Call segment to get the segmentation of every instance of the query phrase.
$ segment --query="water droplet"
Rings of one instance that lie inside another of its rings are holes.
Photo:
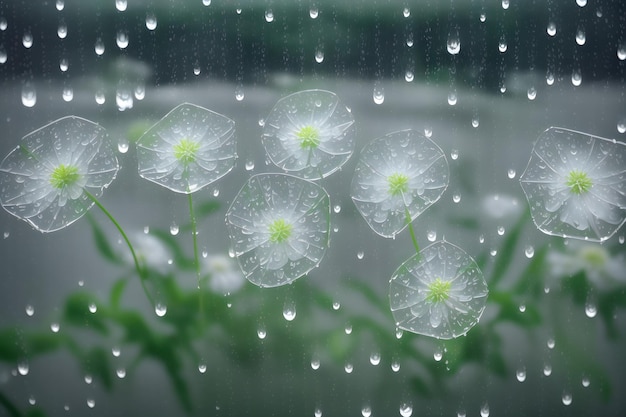
[[[274,15],[272,10],[270,9],[269,9],[265,11],[265,20],[269,23],[273,22],[274,20]]]
[[[587,0],[576,0],[577,5],[580,7],[585,7],[587,3]]]
[[[566,391],[564,391],[562,397],[562,403],[566,406],[567,406],[571,405],[572,401],[572,395],[570,392]]]
[[[617,127],[617,132],[621,134],[626,133],[626,120],[618,122]]]
[[[526,310],[526,305],[524,304],[520,304],[520,306],[518,308],[521,313],[524,313]]]
[[[244,100],[245,96],[243,88],[243,86],[239,84],[235,90],[235,99],[240,102]]]
[[[585,44],[586,40],[585,32],[581,29],[578,29],[576,33],[576,43],[581,46]]]
[[[397,328],[395,332],[395,335],[397,339],[401,339],[403,337],[403,333],[404,333],[402,329]]]
[[[0,64],[3,64],[7,62],[8,56],[6,51],[2,45],[0,45]]]
[[[311,361],[311,367],[313,370],[317,370],[320,368],[321,362],[320,364],[320,359],[315,356],[314,356]]]
[[[36,398],[32,395],[30,395],[28,401],[30,405],[35,405],[36,403]]]
[[[84,378],[85,383],[87,384],[91,384],[93,382],[93,378],[90,374],[86,374]]]
[[[452,199],[454,203],[459,203],[461,200],[461,195],[459,194],[453,194],[453,195]]]
[[[582,75],[580,71],[581,70],[574,70],[572,73],[571,81],[574,86],[580,86],[582,82]]]
[[[457,94],[455,90],[454,90],[450,92],[449,91],[447,100],[449,105],[452,106],[456,105],[458,99]]]
[[[507,173],[508,178],[510,179],[514,179],[516,175],[516,173],[515,169],[509,169]]]
[[[315,7],[312,7],[309,11],[309,15],[311,19],[315,19],[317,18],[319,14],[319,10]]]
[[[179,232],[179,227],[177,223],[176,222],[172,222],[172,223],[170,226],[170,234],[174,236],[178,234]]]
[[[295,302],[291,301],[292,300],[287,300],[284,305],[283,312],[283,317],[288,321],[292,321],[295,319],[296,315],[296,309]]]
[[[535,100],[535,99],[537,95],[537,91],[535,87],[530,87],[527,91],[527,95],[528,99],[532,101]]]
[[[23,46],[28,49],[32,47],[33,43],[33,37],[31,33],[29,32],[25,32],[22,38],[22,40]]]
[[[443,350],[440,348],[438,348],[433,354],[433,356],[434,360],[438,362],[442,360],[443,356]]]
[[[545,364],[543,370],[543,372],[546,377],[550,376],[552,372],[552,368],[551,365],[547,364]]]
[[[105,51],[105,46],[103,42],[100,38],[98,38],[95,43],[94,47],[95,53],[99,56],[103,55]]]
[[[582,386],[585,387],[585,388],[590,386],[590,379],[586,376],[582,378]]]
[[[624,235],[620,235],[622,236],[619,236],[618,240],[620,244],[624,244],[626,240]]]
[[[466,417],[466,411],[464,409],[460,409],[457,413],[457,417]]]
[[[57,30],[57,36],[61,39],[65,39],[67,36],[68,31],[67,30],[67,26],[64,24],[60,24]]]
[[[315,61],[318,63],[322,63],[324,60],[324,54],[323,50],[319,49],[317,49],[315,53]]]
[[[384,103],[385,97],[384,92],[384,88],[378,84],[377,83],[374,87],[373,92],[373,100],[375,104],[380,105]]]
[[[516,372],[516,377],[519,382],[524,382],[526,379],[526,368],[524,367],[520,367]]]
[[[391,364],[391,368],[393,372],[398,372],[400,369],[400,363],[398,361],[394,360]]]
[[[497,231],[498,235],[503,236],[505,232],[505,228],[503,226],[499,226],[497,229]]]
[[[490,252],[490,256],[495,257],[497,254],[497,250],[495,249],[491,249]]]
[[[127,0],[116,0],[115,3],[116,9],[121,12],[125,11],[127,8]]]
[[[151,31],[155,30],[157,26],[157,19],[155,15],[149,12],[146,16],[145,25],[146,23],[146,28]]]
[[[124,49],[128,47],[129,42],[129,38],[127,33],[123,31],[119,31],[117,34],[116,38],[116,42],[117,46],[121,49]]]
[[[452,149],[450,153],[451,159],[453,160],[457,160],[459,156],[459,151],[456,149]]]
[[[344,330],[347,335],[349,335],[351,334],[353,329],[351,324],[348,322],[345,327]]]
[[[267,334],[267,333],[264,327],[263,328],[262,326],[257,329],[257,334],[258,338],[262,340],[266,338]]]
[[[60,324],[55,322],[52,322],[50,326],[52,332],[54,333],[58,333],[60,329]]]
[[[501,3],[501,5],[502,9],[507,10],[509,8],[510,4],[509,0],[502,0]]]
[[[374,366],[380,365],[379,364],[381,360],[381,356],[379,352],[373,352],[370,356],[370,363]]]
[[[25,311],[27,315],[27,316],[32,317],[34,315],[35,311],[34,306],[33,306],[29,304],[29,305],[26,306]]]
[[[341,205],[338,204],[333,207],[333,211],[336,213],[339,213],[341,210]]]
[[[461,48],[461,44],[459,36],[458,31],[451,31],[448,36],[447,43],[447,50],[449,54],[454,55],[458,54],[460,52]]]
[[[413,410],[412,405],[410,402],[404,402],[400,404],[399,412],[402,417],[411,417],[412,415]]]
[[[97,104],[101,105],[105,103],[106,99],[104,93],[105,92],[99,91],[97,93],[96,91],[95,97],[94,97]]]
[[[479,125],[479,120],[478,116],[475,116],[472,120],[472,127],[477,128]]]
[[[64,5],[64,0],[56,0],[56,8],[58,11],[62,11],[64,9],[65,3]]]
[[[414,75],[412,71],[408,70],[407,70],[405,74],[405,81],[408,82],[412,82],[414,79]]]
[[[121,354],[121,349],[119,347],[115,346],[116,347],[113,347],[111,351],[113,356],[115,357],[119,357]]]
[[[246,161],[245,166],[246,171],[251,171],[254,169],[255,165],[255,164],[254,160],[251,159]]]
[[[340,302],[336,301],[334,301],[332,305],[333,310],[337,311],[338,310],[339,310],[341,306]]]
[[[621,45],[620,45],[617,50],[617,56],[620,61],[622,61],[626,60],[626,43]]]
[[[34,85],[30,84],[31,83],[27,83],[23,86],[21,95],[22,103],[25,107],[32,107],[37,103],[37,98],[36,91]]]
[[[409,17],[411,13],[409,8],[407,7],[406,6],[403,10],[403,15],[406,19],[407,18]]]
[[[202,4],[205,6],[207,6],[207,7],[211,5],[211,0],[202,0]]]
[[[66,58],[62,58],[59,63],[59,67],[62,72],[66,72],[67,71],[69,67],[69,63],[67,59]]]
[[[556,36],[557,30],[556,26],[554,22],[549,22],[549,23],[546,30],[548,35],[552,37]]]
[[[531,258],[534,256],[534,247],[531,245],[527,245],[525,249],[525,256],[530,259]]]
[[[504,36],[502,36],[499,41],[498,48],[498,49],[500,53],[504,53],[507,51],[508,47],[506,40]]]
[[[93,399],[87,399],[86,403],[89,408],[94,408],[95,406],[95,400]]]
[[[549,71],[546,75],[546,84],[550,86],[554,84],[555,80],[554,74],[553,74],[550,72]]]
[[[368,405],[364,405],[361,410],[361,413],[363,417],[370,417],[372,413],[371,411],[371,407]]]
[[[547,346],[549,349],[553,349],[555,346],[555,342],[554,338],[549,338],[547,341]]]
[[[322,412],[321,408],[317,407],[316,408],[314,412],[314,417],[322,417]]]
[[[97,311],[97,305],[93,302],[88,305],[88,309],[90,313],[95,314]]]
[[[364,257],[364,252],[362,251],[358,251],[357,254],[357,259],[362,260]]]
[[[490,412],[488,403],[486,401],[485,404],[481,407],[480,412],[481,417],[489,417]]]
[[[428,241],[433,242],[437,239],[437,232],[433,230],[434,231],[428,231],[427,233],[427,237]]]
[[[23,376],[27,375],[29,372],[29,364],[27,361],[23,361],[23,362],[18,363],[17,369],[19,374]]]
[[[219,188],[215,188],[212,193],[214,197],[218,197],[220,193],[220,192]]]
[[[116,371],[117,377],[121,379],[125,378],[126,374],[126,369],[124,368],[118,368]]]
[[[590,318],[594,318],[597,314],[597,308],[595,304],[589,301],[585,303],[585,312],[586,316]]]
[[[202,374],[204,374],[205,373],[207,369],[207,365],[204,363],[200,363],[198,366],[198,371]]]
[[[482,12],[479,17],[480,22],[484,23],[486,20],[486,13]]]
[[[73,89],[69,87],[65,87],[63,90],[62,95],[62,99],[66,102],[71,102],[73,99]]]
[[[162,317],[166,315],[167,311],[167,306],[161,303],[157,303],[155,306],[155,312],[158,317]]]
[[[352,373],[354,368],[352,363],[348,362],[346,362],[344,368],[345,372],[349,374]]]

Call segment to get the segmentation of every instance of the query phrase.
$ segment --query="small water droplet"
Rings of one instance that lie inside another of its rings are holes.
[[[311,367],[313,370],[317,370],[320,368],[321,362],[320,364],[320,360],[318,357],[314,356],[311,361]]]
[[[317,49],[315,53],[315,61],[318,63],[322,63],[324,60],[324,51],[320,49]]]
[[[170,234],[175,236],[176,235],[179,233],[179,227],[177,223],[176,222],[172,222],[172,223],[170,226]]]
[[[548,348],[551,349],[553,349],[555,346],[555,339],[553,338],[549,338],[546,343]]]
[[[340,213],[341,209],[341,205],[338,204],[333,207],[333,211],[336,213]]]
[[[406,19],[407,18],[409,17],[411,13],[409,8],[407,7],[406,6],[403,10],[403,15]]]
[[[350,335],[351,334],[353,329],[351,324],[350,323],[346,323],[346,325],[344,329],[346,335]]]
[[[30,395],[28,401],[28,402],[31,406],[36,404],[36,397],[35,399],[34,395]]]
[[[402,417],[411,417],[413,412],[412,403],[408,402],[404,402],[400,404],[399,412]]]
[[[585,7],[587,3],[587,0],[576,0],[577,5],[580,7]]]
[[[37,101],[37,96],[36,91],[34,85],[30,84],[31,83],[27,83],[23,86],[21,95],[22,103],[26,107],[34,107]]]
[[[204,374],[205,373],[207,369],[207,365],[204,363],[200,363],[198,366],[198,371],[202,374]]]
[[[18,364],[17,369],[19,374],[23,376],[26,376],[29,372],[29,364],[27,361],[23,361],[19,363]]]
[[[103,91],[100,91],[96,92],[95,97],[94,97],[97,104],[101,105],[105,103],[106,99],[106,98]]]
[[[264,327],[260,326],[257,330],[257,334],[258,338],[262,340],[266,338],[267,334],[267,333]]]
[[[526,305],[524,304],[520,304],[520,306],[518,308],[521,313],[524,313],[526,310]]]
[[[157,20],[156,16],[152,13],[147,13],[145,21],[146,27],[148,30],[153,31],[156,29],[158,23]]]
[[[270,9],[269,9],[265,11],[265,18],[266,22],[270,23],[274,21],[274,15],[272,10]]]
[[[524,382],[526,379],[526,368],[524,367],[520,367],[522,368],[517,369],[516,373],[516,377],[519,382]]]
[[[452,55],[456,55],[460,52],[461,48],[461,44],[459,36],[458,31],[454,30],[449,33],[447,41],[447,49],[448,53]]]
[[[65,5],[64,0],[56,0],[56,8],[58,11],[62,11],[64,9]]]
[[[459,151],[456,149],[452,149],[450,153],[451,159],[453,160],[457,160],[459,156]]]
[[[338,310],[339,310],[341,306],[340,302],[336,301],[334,301],[332,305],[333,310],[337,311]]]
[[[211,0],[202,0],[202,4],[205,6],[207,6],[207,7],[211,5]]]
[[[73,89],[69,87],[65,87],[63,90],[62,95],[62,99],[66,102],[71,102],[73,99]]]
[[[88,305],[88,309],[90,313],[95,314],[97,311],[97,305],[93,302]]]
[[[68,70],[69,66],[69,60],[68,62],[67,58],[62,58],[59,63],[59,67],[61,72],[65,72]]]
[[[626,133],[626,120],[625,120],[617,123],[617,129],[618,133],[622,134]]]
[[[618,240],[620,244],[624,244],[626,240],[624,235],[620,235],[622,236],[619,236]]]
[[[626,60],[626,43],[620,45],[617,50],[617,56],[620,61],[622,61]]]
[[[127,0],[116,0],[115,3],[116,9],[121,12],[122,12],[126,11],[127,7]]]
[[[345,372],[348,374],[352,373],[354,369],[353,364],[349,362],[346,362],[344,368]]]
[[[590,379],[586,376],[582,378],[582,386],[585,387],[585,388],[590,386]]]
[[[34,315],[35,311],[34,306],[28,304],[25,309],[27,316],[32,317]]]
[[[557,31],[556,24],[553,22],[549,22],[549,23],[546,30],[548,35],[552,37],[553,37],[556,35]]]
[[[381,356],[379,352],[373,352],[370,356],[370,363],[374,366],[380,365],[379,364],[381,360]]]
[[[499,226],[497,229],[497,231],[498,235],[503,236],[505,232],[505,228],[503,226]]]
[[[246,161],[245,166],[246,171],[250,171],[254,170],[255,164],[254,160],[251,159]]]
[[[219,188],[215,188],[212,193],[214,197],[218,197],[220,193],[220,192]]]
[[[472,119],[471,125],[472,123],[472,127],[476,128],[479,127],[479,118],[480,117],[476,116]]]
[[[594,318],[597,314],[597,309],[596,305],[592,302],[591,301],[587,301],[585,305],[585,312],[586,316],[590,318]]]
[[[486,20],[486,13],[482,12],[479,17],[480,22],[484,23]]]
[[[371,408],[369,405],[364,405],[361,410],[361,413],[363,417],[370,417],[372,413]]]
[[[528,99],[532,101],[535,100],[535,99],[537,95],[537,91],[535,87],[530,87],[527,91],[527,95]]]
[[[124,368],[118,368],[116,371],[117,377],[121,379],[125,378],[126,374],[126,369]]]
[[[458,99],[457,95],[456,90],[454,90],[448,93],[447,101],[450,106],[455,106],[457,103]]]
[[[319,12],[318,8],[314,7],[311,7],[309,11],[309,15],[311,19],[315,19],[318,17],[319,13]]]
[[[414,75],[412,71],[408,70],[405,73],[405,81],[408,82],[412,82],[414,79]]]
[[[116,347],[113,347],[111,351],[113,356],[115,357],[119,357],[121,354],[121,349],[119,347],[115,346]]]
[[[576,43],[581,46],[585,44],[586,42],[586,37],[585,32],[581,29],[579,28],[576,33]]]
[[[490,256],[495,257],[497,254],[497,250],[495,249],[491,249],[490,252]]]
[[[530,259],[531,258],[534,256],[534,247],[531,245],[527,245],[525,249],[525,256]]]
[[[555,80],[554,74],[552,72],[548,72],[546,75],[546,84],[550,86],[554,84]]]
[[[67,33],[68,33],[67,27],[65,24],[61,24],[57,29],[57,35],[60,39],[64,39],[67,37]]]
[[[501,36],[500,41],[499,39],[498,49],[500,53],[504,53],[507,51],[508,47],[506,40],[504,36]]]
[[[571,81],[574,86],[580,86],[582,82],[582,75],[580,71],[581,70],[574,70],[572,73]]]
[[[357,259],[362,260],[364,257],[364,252],[362,251],[358,251],[357,254]]]
[[[95,400],[93,399],[87,399],[86,403],[89,408],[94,408],[95,406]]]
[[[438,348],[433,354],[433,356],[434,360],[438,362],[442,360],[443,356],[443,350],[440,348]]]
[[[95,43],[94,47],[95,53],[99,56],[103,55],[105,51],[105,46],[102,40],[103,39],[98,38]]]
[[[33,43],[33,37],[31,33],[29,32],[25,32],[22,38],[22,42],[24,47],[28,49],[32,47]]]
[[[121,49],[124,49],[128,47],[129,43],[129,38],[127,33],[123,31],[119,31],[116,36],[116,42],[117,46]]]
[[[509,0],[502,0],[501,3],[501,5],[502,9],[507,10],[509,8],[510,4]]]
[[[51,322],[50,328],[53,333],[58,333],[60,329],[60,324],[55,322],[53,322],[52,324]]]
[[[322,412],[321,408],[317,407],[316,408],[314,412],[314,417],[322,417]]]
[[[489,417],[490,412],[488,403],[486,401],[482,407],[481,406],[480,413],[481,417]]]
[[[552,372],[552,368],[550,364],[545,364],[543,370],[543,372],[546,377],[550,376]]]
[[[562,397],[562,403],[566,406],[567,406],[571,405],[572,401],[572,395],[570,392],[566,391],[564,391]]]
[[[433,242],[437,239],[437,232],[433,230],[427,232],[427,237],[428,241]]]
[[[295,302],[291,301],[292,300],[287,300],[284,305],[283,312],[283,317],[288,321],[292,321],[295,319],[296,315],[296,309]]]
[[[454,203],[459,203],[461,200],[461,195],[457,193],[458,194],[453,194],[453,195],[452,199]]]
[[[157,303],[155,306],[155,312],[158,317],[162,317],[166,315],[167,311],[167,307],[166,305],[161,303]]]
[[[398,372],[400,369],[400,363],[398,361],[394,360],[391,364],[391,368],[393,372]]]
[[[235,90],[235,99],[240,102],[244,100],[245,96],[245,95],[242,84],[241,86],[240,84]]]
[[[373,93],[373,100],[375,104],[379,105],[383,104],[385,99],[384,88],[378,84],[374,86]]]

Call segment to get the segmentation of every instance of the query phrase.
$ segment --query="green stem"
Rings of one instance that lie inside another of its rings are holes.
[[[193,209],[192,195],[189,191],[188,196],[189,209],[192,232],[194,255],[195,264],[196,268],[197,282],[198,290],[200,291],[199,298],[201,316],[203,316],[204,309],[203,306],[203,299],[201,289],[201,278],[199,257],[198,253],[197,232],[197,227],[196,220]]]
[[[410,214],[408,209],[405,205],[405,215],[406,219],[413,245],[415,249],[417,254],[419,254],[420,250],[414,230]]]
[[[86,196],[93,201],[115,226],[123,238],[127,245],[130,251],[134,261],[135,267],[140,278],[140,281],[144,292],[153,306],[155,305],[154,301],[147,289],[145,284],[145,280],[146,276],[145,269],[141,267],[138,258],[134,249],[128,237],[124,231],[121,226],[106,208],[101,204],[97,198],[85,189],[83,189]]]

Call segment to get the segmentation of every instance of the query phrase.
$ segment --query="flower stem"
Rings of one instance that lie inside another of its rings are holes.
[[[410,214],[408,207],[405,206],[405,215],[406,219],[413,245],[415,249],[417,254],[419,254],[420,250],[414,230]]]
[[[88,198],[92,200],[109,219],[115,226],[123,238],[127,245],[130,251],[134,261],[135,267],[140,278],[140,281],[145,294],[153,306],[155,305],[154,301],[147,289],[145,284],[145,280],[146,276],[145,269],[141,267],[138,258],[134,249],[128,237],[124,231],[121,226],[117,221],[111,214],[99,201],[95,196],[85,189],[82,190]]]
[[[199,298],[201,316],[203,316],[204,311],[203,304],[203,299],[201,291],[201,278],[199,258],[198,252],[197,233],[197,226],[193,208],[192,195],[190,191],[187,195],[188,195],[189,210],[190,216],[192,237],[193,241],[194,258],[196,270],[198,291],[200,291]]]

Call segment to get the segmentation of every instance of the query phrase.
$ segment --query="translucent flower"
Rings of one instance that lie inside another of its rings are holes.
[[[229,118],[193,104],[183,103],[172,110],[138,139],[137,146],[138,167],[140,176],[176,192],[188,194],[198,190],[227,174],[234,166],[236,157],[235,122]]]
[[[245,280],[235,261],[226,255],[218,254],[213,254],[204,258],[203,264],[210,277],[208,285],[211,290],[216,293],[223,294],[233,293],[241,288],[244,284]]]
[[[488,293],[488,289],[481,271],[473,259],[459,247],[441,240],[425,248],[402,264],[394,273],[390,281],[390,304],[392,313],[398,327],[407,331],[443,339],[448,339],[464,335],[477,323],[485,307]]]
[[[612,236],[626,220],[626,145],[615,141],[561,128],[552,127],[541,134],[533,148],[532,155],[520,181],[529,203],[533,220],[537,227],[546,234],[597,241],[604,241]]]
[[[5,210],[17,217],[26,221],[41,232],[52,232],[68,226],[83,216],[93,206],[94,201],[115,178],[119,168],[115,152],[108,142],[108,138],[105,129],[90,121],[74,116],[69,116],[57,120],[25,136],[17,147],[0,163],[0,201]]]
[[[407,217],[413,220],[439,199],[447,187],[449,180],[449,167],[443,151],[432,141],[414,130],[406,130],[392,133],[372,141],[363,148],[351,185],[351,196],[358,210],[373,230],[384,237],[393,237],[409,224]]]
[[[325,253],[329,240],[330,199],[327,193],[320,187],[312,182],[284,174],[260,174],[250,178],[235,198],[225,216],[232,244],[239,263],[247,279],[258,286],[265,287],[274,287],[289,283],[302,276],[318,265]]]
[[[171,270],[172,266],[168,262],[168,260],[172,259],[172,253],[162,240],[153,235],[138,231],[132,234],[136,256],[140,259],[145,266],[164,274]],[[124,257],[128,263],[133,263],[134,261],[131,254],[129,252],[125,252]]]
[[[350,157],[354,149],[354,119],[349,109],[340,103],[338,97],[332,92],[320,90],[307,90],[292,94],[279,100],[265,120],[262,141],[268,155],[274,164],[284,170],[306,179],[318,179],[328,176],[340,168]]]

